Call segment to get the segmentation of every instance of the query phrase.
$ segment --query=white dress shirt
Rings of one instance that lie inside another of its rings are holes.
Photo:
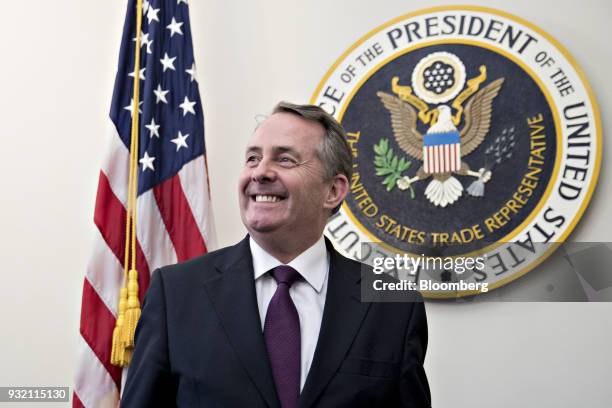
[[[312,362],[319,335],[326,296],[329,270],[329,256],[327,252],[323,235],[316,243],[287,264],[299,272],[303,279],[296,282],[291,286],[289,293],[296,307],[300,321],[301,355],[300,390],[302,390]],[[276,267],[283,264],[260,247],[251,237],[249,241],[253,262],[256,294],[261,322],[263,331],[268,306],[277,288],[277,284],[273,276],[267,272]]]

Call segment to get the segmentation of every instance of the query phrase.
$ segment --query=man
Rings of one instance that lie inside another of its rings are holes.
[[[322,234],[328,217],[339,208],[348,191],[351,171],[351,156],[342,127],[328,114],[316,106],[280,103],[255,132],[246,151],[244,168],[239,183],[241,218],[249,233],[242,242],[181,264],[161,268],[154,273],[147,294],[137,332],[135,350],[122,400],[124,407],[185,406],[234,407],[430,407],[430,393],[423,365],[428,340],[424,305],[415,294],[413,303],[366,303],[360,301],[361,265],[338,254]]]

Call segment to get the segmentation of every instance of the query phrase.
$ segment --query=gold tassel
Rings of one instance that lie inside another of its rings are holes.
[[[128,300],[128,288],[122,287],[120,291],[120,298],[118,306],[118,315],[113,333],[111,356],[111,364],[122,367],[127,364],[124,357],[125,353],[125,344],[122,336],[124,329],[125,317]]]
[[[138,272],[134,269],[129,270],[127,309],[125,322],[123,331],[124,335],[122,339],[126,347],[129,348],[134,346],[134,339],[136,327],[141,314],[140,304],[138,296],[139,287],[138,284]]]
[[[132,356],[133,352],[133,348],[125,348],[124,351],[124,356],[123,356],[125,364],[124,366],[128,366],[131,361]]]

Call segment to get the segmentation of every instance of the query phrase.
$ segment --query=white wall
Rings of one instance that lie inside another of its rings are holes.
[[[3,278],[0,285],[0,385],[72,385],[82,281],[94,234],[92,219],[98,171],[106,144],[106,126],[125,8],[125,1],[34,0],[5,2],[0,32],[0,101],[1,179],[0,252]],[[245,234],[238,215],[236,181],[241,166],[242,148],[254,127],[254,115],[268,112],[278,99],[307,102],[316,85],[338,56],[365,33],[390,19],[410,11],[456,1],[267,0],[235,1],[191,0],[191,14],[199,79],[206,119],[207,145],[217,228],[221,245],[233,243]],[[612,351],[612,304],[487,303],[483,304],[428,304],[430,343],[427,365],[435,407],[612,407]],[[598,99],[605,131],[612,129],[611,28],[612,3],[605,0],[488,0],[471,0],[472,4],[498,8],[527,19],[551,34],[567,47],[585,71]],[[612,196],[611,170],[608,162],[612,149],[606,142],[599,185],[589,209],[571,238],[577,241],[610,241],[612,216],[606,207]]]

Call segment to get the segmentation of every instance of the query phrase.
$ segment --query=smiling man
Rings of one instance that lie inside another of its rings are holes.
[[[342,127],[321,108],[310,105],[295,105],[282,102],[256,130],[247,147],[239,187],[241,218],[250,235],[237,245],[219,250],[187,262],[162,268],[153,274],[136,335],[136,346],[122,400],[122,407],[181,406],[260,407],[430,407],[430,393],[423,365],[427,342],[427,330],[424,306],[416,293],[412,303],[369,303],[360,301],[361,265],[340,255],[322,235],[327,220],[340,206],[348,191],[352,165],[350,152]]]

